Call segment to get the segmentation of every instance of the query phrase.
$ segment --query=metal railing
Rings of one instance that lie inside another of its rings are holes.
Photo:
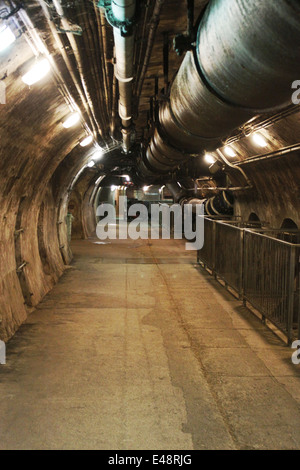
[[[224,223],[214,222],[215,242],[215,246],[214,253],[215,257],[214,264],[214,272],[227,284],[240,294],[242,289],[242,278],[243,256],[243,239],[244,231],[237,227],[237,226]]]
[[[223,280],[226,286],[230,286],[238,295],[240,300],[247,302],[260,312],[262,318],[270,321],[287,336],[288,344],[296,336],[300,337],[299,266],[300,244],[292,243],[281,239],[298,241],[300,232],[293,232],[290,237],[286,237],[287,231],[278,229],[263,229],[247,228],[247,223],[216,220],[205,217],[205,240],[203,249],[198,251],[197,258],[199,263],[210,270],[215,277]]]
[[[215,267],[215,244],[216,246],[215,239],[215,221],[210,219],[205,218],[204,223],[204,244],[202,249],[197,252],[197,260],[203,262],[204,266],[214,271]]]

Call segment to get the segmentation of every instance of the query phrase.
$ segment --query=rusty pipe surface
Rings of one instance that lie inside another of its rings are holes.
[[[193,154],[199,154],[205,150],[215,150],[226,136],[258,113],[286,105],[291,95],[291,83],[300,72],[300,63],[298,59],[300,40],[300,2],[296,0],[236,0],[211,0],[199,25],[196,47],[187,53],[170,89],[170,100],[161,104],[159,112],[159,122],[150,143],[139,164],[139,173],[148,176],[169,173]]]

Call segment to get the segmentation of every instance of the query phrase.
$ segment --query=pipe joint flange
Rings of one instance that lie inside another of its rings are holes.
[[[130,135],[134,130],[134,125],[132,124],[128,127],[123,127],[121,128],[121,132],[123,136]]]
[[[100,8],[104,8],[105,10],[107,20],[110,25],[114,28],[120,29],[120,33],[122,37],[125,37],[132,36],[134,27],[136,23],[136,17],[134,16],[133,18],[122,21],[118,20],[114,15],[113,10],[112,12],[111,0],[99,0],[98,4],[96,5]]]
[[[117,69],[117,68],[116,66],[114,71],[115,75],[115,78],[116,76],[117,80],[123,83],[129,83],[133,81],[134,77],[130,77],[124,78],[119,75]]]
[[[189,158],[195,156],[199,156],[197,155],[193,155],[185,151],[185,149],[180,148],[180,150],[172,144],[169,138],[168,137],[166,132],[164,132],[160,123],[161,122],[158,122],[156,127],[157,131],[161,138],[164,142],[166,144],[173,150],[178,153],[179,151],[183,156],[184,157]]]

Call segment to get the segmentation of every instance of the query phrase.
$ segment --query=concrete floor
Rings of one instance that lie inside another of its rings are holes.
[[[300,449],[300,367],[291,363],[291,351],[237,301],[195,264],[196,253],[185,252],[183,241],[117,241],[103,245],[94,240],[73,242],[74,262],[59,282],[8,344],[7,366],[0,366],[0,449],[151,449],[155,450],[230,449]]]

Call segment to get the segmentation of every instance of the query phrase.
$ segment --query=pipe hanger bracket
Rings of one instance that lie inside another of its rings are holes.
[[[100,8],[105,8],[106,18],[109,24],[114,28],[118,28],[120,31],[121,36],[124,37],[131,36],[133,33],[133,29],[136,23],[136,17],[131,18],[124,21],[120,21],[115,17],[113,13],[111,4],[111,0],[99,0],[98,4],[96,5]]]

